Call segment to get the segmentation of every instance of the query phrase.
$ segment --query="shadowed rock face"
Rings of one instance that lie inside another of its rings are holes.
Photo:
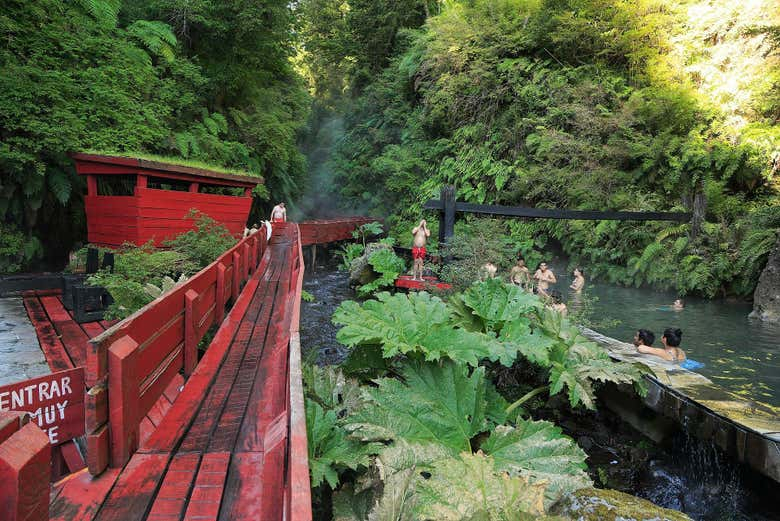
[[[770,255],[766,265],[761,275],[756,289],[754,295],[754,305],[753,312],[749,315],[753,318],[770,321],[780,321],[780,238],[779,238],[772,253]]]

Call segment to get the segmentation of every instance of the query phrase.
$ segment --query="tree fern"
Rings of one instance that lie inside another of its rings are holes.
[[[118,13],[121,6],[121,0],[77,0],[78,4],[100,24],[107,27],[111,27],[116,25]]]
[[[68,175],[65,171],[57,169],[50,171],[47,177],[48,185],[50,189],[59,202],[63,205],[67,204],[70,199],[72,189],[72,185]]]
[[[127,31],[130,36],[136,40],[153,55],[161,58],[170,63],[175,59],[175,48],[177,44],[177,40],[169,25],[159,21],[137,20],[127,27]]]

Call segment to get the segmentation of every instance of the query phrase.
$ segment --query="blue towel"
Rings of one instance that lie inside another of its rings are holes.
[[[686,369],[689,370],[694,370],[699,369],[704,367],[704,364],[700,362],[691,359],[687,359],[680,363],[681,367]]]

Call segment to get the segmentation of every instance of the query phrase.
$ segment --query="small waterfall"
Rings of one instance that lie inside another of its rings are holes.
[[[683,511],[693,519],[707,521],[768,521],[776,518],[777,510],[771,495],[761,493],[752,481],[764,481],[763,485],[772,487],[777,485],[767,483],[765,478],[755,475],[747,475],[751,472],[729,460],[713,443],[701,440],[689,433],[687,424],[683,429],[673,437],[667,452],[650,461],[635,493],[661,506]]]

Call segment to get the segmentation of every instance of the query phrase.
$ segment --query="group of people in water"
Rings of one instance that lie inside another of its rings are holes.
[[[537,269],[532,276],[522,253],[518,253],[516,264],[509,271],[509,282],[537,295],[547,302],[547,306],[566,316],[568,306],[563,302],[561,292],[549,286],[557,283],[557,278],[546,262],[540,262]],[[686,354],[680,347],[682,331],[676,328],[666,328],[661,338],[662,348],[653,347],[656,335],[647,329],[639,329],[634,336],[633,343],[639,353],[656,356],[670,362],[686,362]],[[425,246],[430,233],[425,220],[421,221],[412,231],[413,239],[413,280],[422,280],[424,258],[426,254]],[[585,274],[582,268],[578,267],[573,270],[573,280],[569,288],[576,294],[581,293],[585,285]],[[480,267],[480,279],[495,278],[498,274],[498,266],[490,261]],[[669,307],[676,311],[684,310],[684,302],[678,299]]]
[[[553,271],[548,266],[546,262],[541,262],[533,275],[527,266],[522,254],[518,254],[517,262],[511,269],[509,273],[509,281],[527,291],[535,293],[548,302],[549,307],[563,314],[567,314],[567,307],[559,290],[549,288],[551,284],[557,284],[557,279]],[[573,281],[569,288],[576,293],[580,293],[585,285],[584,271],[578,267],[573,270]],[[490,261],[481,267],[480,276],[483,279],[496,277],[498,270],[497,266]]]
[[[561,293],[549,286],[557,283],[557,278],[546,262],[541,262],[532,276],[522,255],[518,255],[517,263],[512,267],[509,273],[509,281],[514,284],[528,291],[535,293],[548,302],[547,306],[566,316],[567,306],[562,302]],[[661,338],[663,348],[653,347],[655,339],[654,333],[646,329],[641,329],[636,332],[633,342],[639,353],[656,356],[670,362],[682,362],[686,360],[686,354],[680,347],[682,331],[676,328],[666,328]],[[575,294],[581,293],[585,285],[584,269],[578,267],[573,270],[573,281],[569,287]],[[480,277],[483,279],[496,277],[498,269],[491,261],[481,267]],[[678,311],[684,309],[684,302],[678,298],[669,308]]]
[[[657,356],[669,362],[681,362],[686,360],[686,354],[680,347],[682,332],[679,328],[666,328],[661,338],[662,348],[651,347],[655,340],[654,333],[646,329],[638,329],[634,337],[633,343],[639,353]]]

